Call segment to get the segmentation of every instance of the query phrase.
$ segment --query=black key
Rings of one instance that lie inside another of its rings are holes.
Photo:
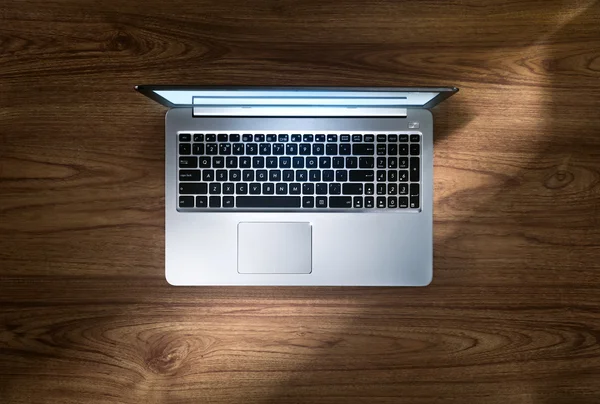
[[[340,135],[340,141],[343,142],[350,142],[350,135]]]
[[[192,196],[180,196],[179,199],[179,207],[184,208],[193,208],[194,206],[194,197]]]
[[[251,158],[249,157],[240,157],[239,160],[239,167],[242,168],[251,168]]]
[[[281,171],[279,170],[270,170],[269,173],[269,181],[275,182],[279,182],[281,179]]]
[[[277,141],[277,135],[273,134],[268,134],[266,137],[266,141],[269,142],[273,142]]]
[[[292,170],[284,170],[282,174],[282,180],[288,182],[294,181],[294,171]]]
[[[338,149],[338,148],[337,144],[327,144],[326,147],[326,154],[329,155],[337,155]]]
[[[318,208],[327,208],[327,197],[323,196],[320,196],[316,197],[316,203],[315,207]]]
[[[351,153],[351,145],[349,144],[340,144],[339,149],[339,154],[342,155],[350,155]]]
[[[365,208],[373,208],[374,206],[374,198],[372,197],[365,197],[364,204]]]
[[[362,136],[359,134],[356,134],[352,135],[352,142],[362,142]]]
[[[403,183],[399,184],[398,185],[398,194],[401,195],[408,195],[408,185],[406,184],[401,184]]]
[[[291,166],[291,158],[289,157],[280,157],[279,160],[279,167],[282,168],[290,168]]]
[[[204,142],[204,135],[202,134],[194,134],[193,137],[193,141],[196,142]]]
[[[351,208],[352,206],[352,199],[351,197],[341,196],[331,196],[329,199],[329,206],[332,208]]]
[[[267,170],[257,170],[256,173],[256,180],[260,182],[264,182],[268,180],[268,175]]]
[[[239,182],[241,179],[241,171],[239,170],[230,170],[229,173],[229,180],[233,182]]]
[[[230,137],[230,142],[239,142],[240,140],[240,135],[238,134],[231,134]]]
[[[420,144],[411,144],[410,147],[410,155],[419,155],[420,153]]]
[[[412,134],[414,135],[410,135],[410,142],[416,142],[416,143],[420,142],[420,135],[416,134]]]
[[[252,142],[253,138],[251,134],[243,134],[242,137],[242,141],[245,142]]]
[[[392,182],[396,182],[398,178],[398,172],[395,170],[388,170],[388,174],[387,172],[388,177],[388,181]]]
[[[214,181],[215,175],[214,170],[210,170],[207,169],[203,170],[202,171],[202,177],[203,181]]]
[[[202,155],[205,153],[204,150],[204,144],[194,144],[192,148],[192,153],[195,155]]]
[[[398,141],[401,142],[408,142],[409,140],[409,136],[405,134],[403,135],[399,135],[398,137]]]
[[[304,196],[302,199],[302,207],[305,208],[313,208],[314,206],[314,197],[310,196]]]
[[[233,208],[234,206],[234,197],[232,196],[227,196],[223,197],[223,207],[226,208]]]
[[[317,168],[318,162],[317,158],[315,157],[307,157],[306,160],[306,168],[313,169],[313,168]]]
[[[396,208],[397,206],[397,197],[394,197],[390,196],[389,198],[388,196],[387,204],[388,208]]]
[[[301,205],[301,197],[285,196],[270,196],[264,197],[238,196],[236,199],[236,206],[239,208],[299,208]]]
[[[317,182],[321,181],[321,171],[319,170],[310,170],[309,173],[309,181],[313,182]]]
[[[375,138],[374,135],[365,134],[363,137],[364,141],[367,142],[374,142]]]
[[[398,200],[398,207],[401,208],[408,208],[408,197],[399,197]]]
[[[399,144],[398,147],[398,154],[402,156],[408,155],[409,153],[409,146],[406,144]]]
[[[201,177],[200,173],[201,174],[200,170],[179,170],[179,181],[200,181]]]
[[[219,183],[211,183],[209,186],[209,193],[212,194],[220,194],[221,192],[221,184]]]
[[[284,144],[280,143],[277,143],[273,144],[273,155],[284,155],[285,151],[285,147]]]
[[[325,169],[323,168],[331,168],[331,158],[329,157],[320,157],[319,160],[319,168]]]
[[[387,162],[386,157],[377,157],[377,168],[386,168],[387,164]]]
[[[411,196],[410,199],[410,208],[419,208],[419,206],[420,200],[418,196]]]
[[[327,193],[327,184],[323,183],[320,183],[316,184],[316,194],[319,195],[326,195]]]
[[[325,142],[325,135],[321,134],[317,134],[319,135],[315,135],[315,141],[318,142]]]
[[[269,168],[277,168],[278,158],[276,157],[267,157],[266,160],[266,167]]]
[[[287,144],[286,145],[286,155],[296,155],[298,154],[297,149],[298,151],[298,145],[293,143],[289,143]]]
[[[292,136],[291,134],[291,141],[294,142],[301,142],[302,140],[302,139],[301,135],[297,134],[293,134]]]
[[[377,195],[385,195],[386,193],[386,184],[377,184]]]
[[[346,168],[358,168],[358,158],[356,157],[347,157],[346,160]]]
[[[273,183],[265,183],[263,184],[262,185],[262,190],[263,194],[267,195],[271,195],[274,194],[275,187]]]
[[[375,151],[375,147],[374,144],[353,144],[352,147],[352,154],[357,156],[364,155],[374,155]]]
[[[264,157],[260,156],[257,156],[252,158],[252,167],[255,168],[264,168]]]
[[[386,149],[386,145],[384,144],[378,144],[377,147],[377,155],[386,155],[387,153]]]
[[[374,180],[374,171],[372,170],[351,170],[350,173],[349,178],[351,182],[373,182]]]
[[[342,157],[334,157],[333,160],[333,168],[344,168],[344,158]]]
[[[218,134],[217,136],[217,140],[220,142],[227,142],[228,140],[228,135],[226,134]]]
[[[215,168],[224,168],[225,166],[225,161],[224,157],[220,156],[215,156],[217,157],[213,157],[212,162],[212,167]]]
[[[380,182],[385,182],[386,180],[386,171],[384,170],[378,170],[377,173],[377,181]]]
[[[221,206],[221,197],[219,196],[210,196],[209,201],[209,206],[212,208],[220,208]]]
[[[386,206],[386,198],[384,197],[377,197],[377,208],[385,208]]]
[[[386,142],[387,140],[387,136],[384,134],[380,134],[378,135],[377,136],[377,142]]]
[[[327,137],[327,142],[337,142],[338,137],[337,136],[336,134],[328,134]]]
[[[303,141],[306,142],[313,142],[313,135],[311,134],[305,134],[303,137]]]
[[[280,183],[276,184],[276,193],[281,195],[282,193],[283,195],[287,194],[288,186],[288,184],[286,183]]]
[[[187,133],[183,133],[179,134],[179,141],[182,142],[190,142],[191,140],[191,134]]]
[[[372,157],[360,157],[359,160],[359,168],[374,168],[374,158]]]
[[[206,208],[208,205],[208,198],[205,196],[197,196],[196,199],[196,207],[199,208]]]
[[[257,155],[258,151],[258,145],[255,143],[247,143],[246,146],[246,154],[249,155]]]
[[[344,182],[348,180],[348,171],[346,170],[336,170],[336,181],[340,182]]]
[[[271,144],[269,143],[261,143],[259,147],[259,151],[260,155],[270,155],[271,153]]]
[[[304,182],[307,181],[308,174],[306,170],[297,170],[296,173],[296,181],[300,182]]]
[[[254,172],[254,170],[243,170],[242,174],[243,176],[243,180],[247,182],[254,181],[255,177]]]
[[[232,183],[224,183],[222,189],[223,187],[223,194],[234,194],[234,184]]]
[[[209,142],[215,142],[216,140],[217,139],[215,134],[206,134],[206,141]]]
[[[198,163],[198,158],[196,157],[179,157],[179,168],[196,168]]]
[[[408,171],[406,170],[399,170],[398,173],[398,182],[404,182],[408,181]],[[418,172],[417,173],[418,175]],[[411,180],[412,182],[412,179]]]
[[[304,168],[304,157],[294,157],[293,160],[293,168]]]
[[[310,155],[311,153],[311,145],[306,143],[303,143],[299,145],[299,154],[302,155]]]
[[[334,195],[340,195],[341,191],[341,184],[337,183],[330,183],[329,186],[329,194]]]
[[[281,142],[288,142],[288,135],[286,134],[279,134],[278,137],[278,141]]]
[[[218,144],[214,143],[210,143],[206,144],[206,154],[209,155],[217,155],[218,153]]]
[[[235,155],[243,155],[244,153],[244,144],[242,143],[234,143],[232,147],[232,153]]]
[[[414,183],[410,185],[410,195],[411,197],[415,197],[419,196],[420,186],[419,184],[415,183]]]
[[[392,155],[393,156],[397,155],[398,151],[398,145],[396,144],[389,144],[388,147],[388,155]]]
[[[261,185],[258,183],[251,183],[249,186],[249,190],[250,194],[260,194],[261,192]]]
[[[263,142],[265,141],[265,137],[264,134],[255,134],[254,137],[254,141],[258,143],[259,142]]]
[[[216,170],[216,180],[222,182],[223,182],[227,181],[228,175],[228,174],[227,170]]]
[[[314,143],[313,146],[312,150],[313,150],[312,154],[315,155],[324,155],[325,151],[325,145],[321,143]]]
[[[342,194],[345,195],[362,195],[364,190],[363,189],[363,184],[359,183],[346,183],[342,185]]]
[[[353,199],[353,207],[356,208],[362,208],[363,206],[363,198],[359,196],[355,196]]]
[[[304,183],[302,186],[302,191],[304,195],[310,195],[314,194],[314,185],[316,184],[310,183]]]
[[[398,158],[394,157],[388,157],[388,168],[393,169],[397,168],[398,160]]]
[[[236,193],[239,194],[247,194],[248,192],[248,184],[246,183],[240,183],[236,184]]]
[[[387,194],[390,195],[396,195],[397,193],[397,184],[393,183],[389,183],[388,186]]]
[[[408,169],[408,158],[406,157],[401,157],[398,159],[399,161],[398,167],[402,169]]]
[[[327,182],[331,182],[334,181],[334,171],[332,170],[323,170],[322,174],[323,180],[323,181]]]
[[[236,157],[227,157],[226,160],[226,167],[229,168],[237,168],[238,164],[238,158]]]
[[[300,194],[301,192],[301,184],[296,183],[292,183],[289,187],[289,193],[292,194]]]
[[[369,183],[365,184],[365,194],[368,195],[373,195],[374,193],[374,184],[372,183]]]
[[[391,134],[389,135],[388,136],[388,140],[390,143],[394,142],[394,143],[398,141],[398,136],[395,134]]]
[[[183,155],[187,155],[191,154],[191,144],[187,143],[183,143],[179,144],[179,154]]]

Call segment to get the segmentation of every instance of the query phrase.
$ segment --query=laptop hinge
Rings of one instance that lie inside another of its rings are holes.
[[[240,117],[267,117],[271,116],[278,117],[297,117],[301,116],[312,117],[389,117],[402,118],[407,116],[407,109],[395,107],[370,107],[359,106],[355,107],[341,106],[326,106],[322,105],[316,106],[245,106],[204,105],[193,107],[193,117],[204,117],[208,116],[219,117],[231,116]]]

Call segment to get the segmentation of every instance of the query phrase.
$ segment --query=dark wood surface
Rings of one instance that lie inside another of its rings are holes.
[[[479,403],[600,403],[600,4],[596,1],[344,1],[163,1],[21,0],[0,3],[0,403]],[[164,281],[164,108],[133,92],[133,84],[424,86],[455,85],[462,91],[436,109],[434,283],[428,288],[174,288]]]

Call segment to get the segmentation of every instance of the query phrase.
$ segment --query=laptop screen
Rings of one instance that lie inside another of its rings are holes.
[[[262,106],[277,107],[302,106],[318,107],[322,106],[333,107],[420,107],[429,108],[456,92],[456,88],[407,88],[313,87],[193,87],[168,86],[137,86],[136,89],[160,103],[170,107],[221,107],[225,106],[242,107]]]

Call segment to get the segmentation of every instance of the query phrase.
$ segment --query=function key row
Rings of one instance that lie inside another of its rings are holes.
[[[420,135],[416,134],[380,134],[376,135],[370,134],[345,134],[341,135],[333,134],[314,134],[290,134],[209,134],[198,134],[182,133],[178,136],[180,142],[218,142],[285,142],[320,142],[337,143],[339,138],[339,142],[352,142],[356,143],[365,142],[374,142],[376,138],[378,142],[385,142],[416,143],[420,142]]]

